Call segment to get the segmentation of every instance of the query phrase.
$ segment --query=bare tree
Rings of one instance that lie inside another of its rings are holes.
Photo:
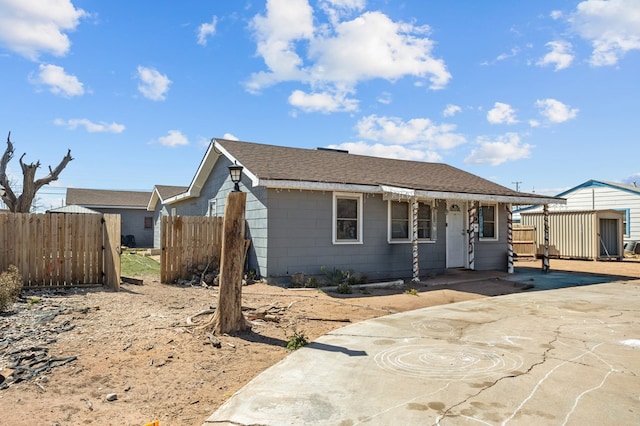
[[[48,184],[53,181],[57,180],[60,173],[73,158],[71,157],[70,148],[56,168],[52,169],[49,165],[49,174],[42,178],[36,180],[35,175],[37,170],[40,166],[40,160],[35,163],[25,164],[22,159],[27,153],[23,153],[19,160],[23,175],[23,182],[21,195],[17,196],[6,173],[7,165],[14,155],[14,147],[10,139],[11,132],[9,132],[7,139],[7,147],[0,161],[0,194],[2,200],[10,211],[16,213],[26,213],[30,212],[31,206],[37,192],[41,187]]]

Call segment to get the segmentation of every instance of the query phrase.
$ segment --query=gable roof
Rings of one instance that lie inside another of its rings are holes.
[[[66,196],[66,205],[80,205],[85,207],[102,208],[144,209],[146,208],[152,192],[132,191],[106,190],[74,188],[68,188]]]
[[[150,199],[148,200],[147,209],[149,211],[154,211],[158,202],[163,202],[168,199],[174,197],[187,191],[190,187],[182,186],[155,185],[154,190],[152,191]]]
[[[401,160],[350,154],[333,150],[317,150],[285,147],[220,139],[214,139],[207,154],[212,155],[223,155],[246,168],[242,171],[251,179],[253,185],[287,189],[336,190],[371,192],[397,192],[431,198],[453,198],[475,200],[487,200],[525,204],[540,203],[563,203],[564,199],[518,192],[446,164]],[[198,181],[199,176],[195,175],[194,182]]]
[[[611,182],[609,182],[591,179],[583,183],[563,192],[557,195],[561,197],[570,193],[583,188],[596,186],[601,187],[608,187],[640,195],[640,187],[633,185]]]

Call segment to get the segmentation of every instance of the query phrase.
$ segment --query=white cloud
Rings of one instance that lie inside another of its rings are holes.
[[[432,89],[442,89],[451,77],[443,61],[432,56],[433,42],[426,36],[429,31],[429,27],[394,21],[381,12],[365,12],[349,20],[346,15],[361,12],[366,2],[355,0],[326,0],[321,3],[321,9],[330,16],[330,23],[314,27],[314,12],[307,0],[268,0],[265,15],[255,15],[251,24],[257,43],[257,54],[263,58],[267,70],[252,74],[244,86],[249,92],[256,93],[268,86],[287,81],[309,84],[313,93],[327,93],[352,92],[360,82],[373,79],[397,80],[406,76],[429,80]]]
[[[138,74],[137,76],[140,81],[138,85],[138,89],[143,96],[154,101],[164,100],[169,89],[169,87],[172,82],[168,77],[155,69],[142,66],[138,66],[137,69]]]
[[[457,105],[452,104],[448,104],[443,111],[443,116],[446,117],[454,116],[457,113],[462,111],[461,107]]]
[[[346,93],[331,93],[325,92],[308,94],[300,90],[295,90],[289,97],[288,101],[292,105],[306,112],[318,112],[327,113],[341,111],[356,111],[358,107],[358,101],[352,98],[348,98]]]
[[[66,97],[79,96],[83,95],[85,92],[83,85],[75,76],[65,73],[64,68],[59,66],[48,64],[40,64],[38,76],[30,77],[30,82],[33,84],[41,84],[49,86],[49,92]]]
[[[552,41],[545,44],[552,50],[536,63],[540,66],[555,65],[555,71],[561,70],[569,67],[574,59],[571,43],[562,40]]]
[[[230,133],[226,133],[223,135],[223,139],[238,141],[240,139],[234,135]]]
[[[0,4],[0,44],[4,45],[11,50],[31,60],[37,60],[42,53],[50,53],[56,56],[63,56],[68,53],[71,43],[66,33],[75,30],[81,18],[89,16],[84,10],[75,8],[70,0],[2,0]]]
[[[125,126],[114,122],[112,123],[108,123],[104,122],[96,123],[84,118],[80,119],[74,119],[64,120],[59,118],[54,120],[55,125],[67,127],[69,129],[74,130],[78,127],[84,127],[87,132],[94,133],[120,133],[125,130]]]
[[[499,102],[495,102],[494,107],[488,111],[487,115],[487,119],[489,123],[494,124],[514,124],[518,122],[515,115],[515,110],[508,104]]]
[[[353,154],[408,160],[419,161],[438,162],[442,161],[442,157],[435,152],[427,150],[417,149],[412,149],[399,145],[388,145],[379,143],[371,144],[364,142],[349,142],[335,145],[329,145],[329,148],[347,150]]]
[[[464,160],[465,164],[489,164],[493,166],[499,165],[508,161],[512,161],[529,157],[532,145],[522,143],[517,133],[508,133],[499,137],[495,140],[491,140],[487,137],[480,137],[476,140],[480,148],[473,149],[470,155]]]
[[[463,144],[467,141],[464,136],[454,132],[456,126],[452,124],[443,124],[437,125],[427,118],[417,118],[411,119],[406,122],[396,117],[387,117],[374,115],[370,115],[359,120],[357,124],[357,128],[359,136],[368,140],[399,145],[411,144],[424,146],[433,149],[442,149],[447,150],[459,145]]]
[[[563,103],[555,99],[549,98],[541,100],[537,100],[535,105],[540,109],[540,114],[546,118],[549,122],[556,123],[561,123],[567,121],[576,117],[579,110],[576,108],[571,108]]]
[[[178,130],[169,130],[168,135],[158,138],[158,142],[162,145],[170,147],[174,147],[182,145],[188,145],[189,141],[188,141],[187,137]]]
[[[628,52],[634,50],[640,50],[640,2],[636,0],[586,0],[578,4],[574,13],[569,17],[569,21],[576,32],[582,37],[591,42],[593,49],[590,61],[592,66],[607,66],[614,65]]]
[[[529,122],[530,127],[538,127],[540,126],[540,122],[539,121],[534,119],[530,119]]]
[[[559,10],[554,10],[550,12],[550,16],[553,20],[557,20],[563,17],[563,12]]]
[[[217,17],[213,16],[211,23],[205,23],[201,24],[198,28],[198,40],[197,42],[199,45],[206,46],[208,37],[214,35],[216,30],[217,21]]]
[[[383,92],[378,96],[377,101],[382,104],[387,105],[392,103],[392,94],[389,92]]]

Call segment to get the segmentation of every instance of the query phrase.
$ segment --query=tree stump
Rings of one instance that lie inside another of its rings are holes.
[[[250,329],[250,325],[242,315],[242,278],[244,266],[245,242],[245,215],[246,193],[242,192],[230,192],[227,197],[224,213],[222,245],[221,250],[222,252],[220,270],[219,296],[218,305],[212,321],[214,333],[218,335]]]

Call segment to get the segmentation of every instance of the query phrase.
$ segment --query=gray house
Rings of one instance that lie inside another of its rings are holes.
[[[67,188],[66,201],[67,206],[76,205],[91,209],[100,213],[117,214],[121,215],[121,232],[124,244],[131,245],[135,241],[134,246],[147,248],[152,247],[154,234],[153,219],[152,215],[147,212],[147,206],[151,196],[150,192],[108,190],[73,188]]]
[[[165,205],[179,215],[222,215],[227,194],[233,189],[227,166],[235,163],[244,167],[240,190],[247,192],[246,220],[248,237],[252,242],[249,254],[249,267],[273,282],[286,281],[294,274],[320,275],[322,267],[354,270],[372,279],[425,276],[431,273],[440,273],[449,268],[467,268],[481,270],[507,270],[510,265],[511,205],[517,204],[557,203],[565,200],[515,191],[445,164],[407,161],[349,154],[345,151],[301,149],[219,139],[214,139],[201,162],[189,188],[183,192],[165,200]]]
[[[160,248],[161,240],[161,220],[162,216],[173,215],[177,214],[176,208],[173,210],[165,204],[165,200],[187,191],[189,187],[180,186],[156,185],[152,191],[150,199],[148,200],[147,211],[153,212],[154,235],[153,242],[153,248]]]

